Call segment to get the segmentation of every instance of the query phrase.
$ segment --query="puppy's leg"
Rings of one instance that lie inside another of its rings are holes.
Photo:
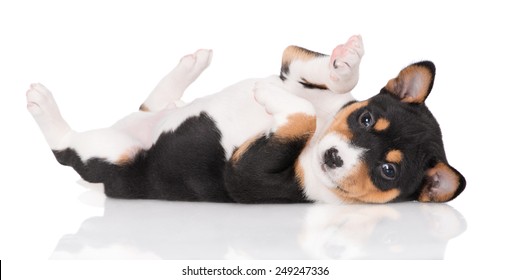
[[[211,61],[212,57],[212,50],[198,50],[197,52],[183,57],[178,65],[162,79],[140,107],[140,111],[149,111],[154,112],[162,110],[166,108],[171,108],[175,107],[175,101],[180,100],[186,88],[197,79],[200,74],[207,68]]]
[[[315,110],[312,104],[308,101],[302,98],[296,96],[285,90],[279,86],[266,82],[256,83],[254,90],[254,95],[257,102],[265,108],[266,112],[272,116],[274,121],[270,132],[280,139],[290,139],[314,132],[316,121]]]
[[[32,115],[39,126],[49,146],[52,148],[62,147],[64,142],[74,133],[69,125],[62,117],[55,101],[50,91],[41,84],[32,84],[26,93],[27,101],[27,109]]]
[[[291,203],[307,201],[304,195],[300,176],[301,172],[297,164],[297,160],[301,152],[310,138],[314,133],[316,126],[316,120],[314,108],[307,100],[298,97],[272,84],[262,83],[255,86],[255,99],[274,117],[274,122],[270,132],[252,139],[243,144],[235,151],[226,168],[225,182],[228,193],[234,201],[244,203]]]
[[[121,129],[110,128],[94,130],[80,133],[73,131],[66,121],[62,118],[57,105],[50,91],[40,84],[33,84],[27,92],[27,108],[32,115],[39,126],[48,144],[59,162],[64,165],[72,166],[86,181],[93,182],[103,182],[115,175],[114,169],[131,160],[139,150],[147,145],[134,135],[130,135]],[[156,114],[148,113],[139,113],[149,117]]]
[[[352,90],[358,82],[360,61],[364,53],[364,50],[361,36],[352,36],[347,42],[336,47],[330,56],[307,50],[303,48],[295,46],[290,46],[284,51],[280,76],[282,80],[287,81],[300,83],[303,87],[315,89],[330,90],[335,93],[346,93]]]

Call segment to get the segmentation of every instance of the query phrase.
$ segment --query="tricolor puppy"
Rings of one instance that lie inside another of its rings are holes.
[[[330,56],[291,46],[284,51],[280,75],[241,82],[222,91],[183,105],[180,99],[184,91],[210,63],[212,51],[200,50],[183,58],[173,71],[164,77],[137,112],[126,117],[109,128],[76,133],[61,116],[51,93],[40,84],[33,84],[27,93],[28,109],[35,118],[56,158],[61,164],[73,167],[85,181],[104,184],[106,196],[118,198],[158,199],[173,200],[253,203],[284,203],[318,201],[334,203],[353,202],[380,203],[411,200],[442,202],[451,200],[462,192],[466,184],[463,176],[447,163],[439,126],[424,103],[433,86],[435,67],[431,62],[424,61],[407,66],[375,96],[365,101],[355,101],[349,92],[358,82],[359,64],[364,51],[360,36],[353,36],[346,43],[335,48]]]

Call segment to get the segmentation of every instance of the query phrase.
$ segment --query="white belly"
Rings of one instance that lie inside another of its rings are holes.
[[[209,115],[215,122],[222,135],[221,142],[226,154],[225,155],[227,159],[232,155],[234,149],[251,138],[263,132],[269,131],[272,121],[271,116],[266,113],[264,108],[255,101],[253,93],[253,86],[260,79],[252,79],[241,82],[212,95],[197,99],[186,105],[169,111],[160,124],[154,131],[154,143],[160,134],[169,131],[176,129],[179,125],[189,117],[196,116],[203,112]]]

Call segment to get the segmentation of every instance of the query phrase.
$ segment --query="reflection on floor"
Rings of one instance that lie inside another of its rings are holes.
[[[446,204],[403,203],[387,205],[333,205],[311,204],[287,205],[251,205],[147,201],[137,201],[106,199],[103,217],[91,217],[84,221],[77,233],[63,236],[59,242],[51,258],[56,259],[246,259],[442,259],[449,240],[465,231],[466,222],[460,213]]]

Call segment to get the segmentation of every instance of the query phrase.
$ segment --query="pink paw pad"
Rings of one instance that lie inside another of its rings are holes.
[[[346,67],[351,68],[360,62],[360,60],[364,53],[363,45],[361,36],[356,35],[351,37],[345,44],[338,45],[333,51],[331,56],[330,61],[331,68],[337,69]]]

